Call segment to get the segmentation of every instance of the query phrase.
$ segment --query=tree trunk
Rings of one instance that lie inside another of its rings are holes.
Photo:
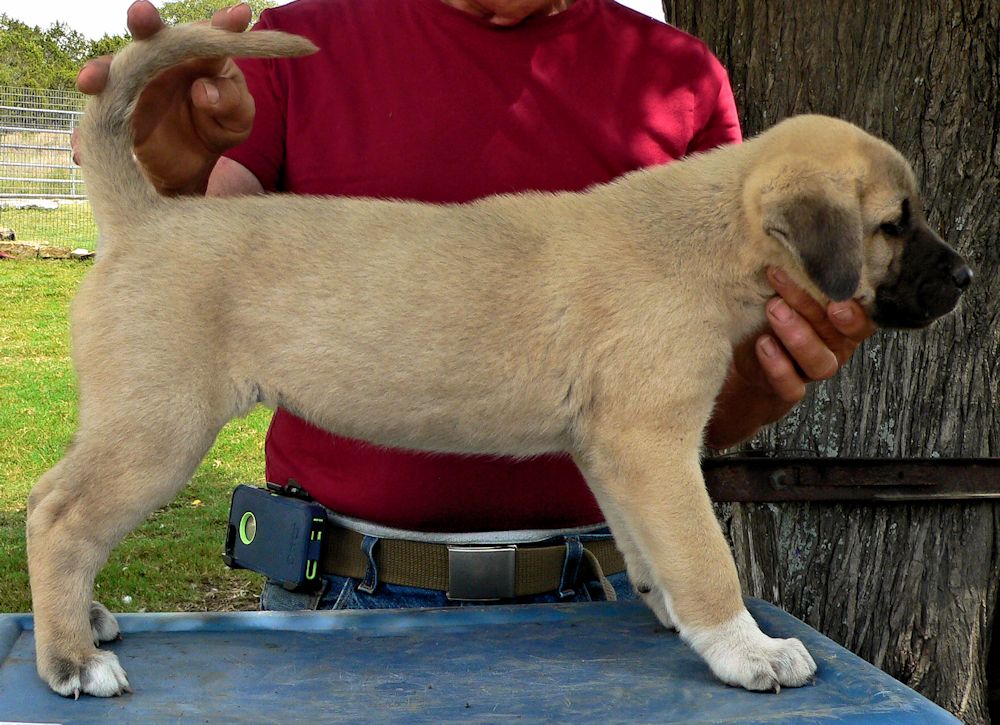
[[[750,443],[749,448],[838,456],[921,457],[996,456],[1000,450],[1000,415],[996,406],[1000,384],[1000,66],[1000,0],[905,3],[875,0],[862,4],[842,0],[802,3],[756,0],[665,0],[666,20],[705,40],[729,70],[747,137],[790,115],[812,111],[842,117],[893,143],[912,162],[923,190],[929,223],[969,260],[977,276],[958,311],[924,333],[881,332],[859,349],[850,364],[833,381],[813,386],[806,400],[788,417]],[[835,505],[831,504],[737,505],[722,507],[747,592],[773,601],[967,721],[988,722],[985,669],[996,602],[1000,511],[994,502],[970,504]]]

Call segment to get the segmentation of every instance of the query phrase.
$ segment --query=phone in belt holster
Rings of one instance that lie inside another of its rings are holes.
[[[316,588],[320,583],[318,571],[326,522],[326,509],[314,501],[301,489],[291,484],[285,487],[267,482],[267,489],[239,484],[233,491],[223,560],[232,568],[243,568],[260,573],[280,583],[288,590]]]

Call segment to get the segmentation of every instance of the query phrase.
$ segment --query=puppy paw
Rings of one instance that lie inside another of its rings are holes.
[[[117,640],[122,638],[121,633],[116,618],[112,615],[108,609],[99,602],[95,601],[91,603],[90,612],[90,621],[95,647],[102,642]]]
[[[706,661],[715,675],[725,683],[750,690],[780,692],[780,686],[797,687],[813,681],[817,666],[802,643],[796,639],[774,639],[763,634],[749,613],[745,610],[726,623],[711,628],[692,628],[681,633],[685,639]]]
[[[114,653],[99,650],[84,661],[83,665],[75,665],[67,661],[57,663],[53,668],[53,674],[46,678],[49,685],[54,691],[65,697],[79,698],[81,693],[99,697],[110,697],[132,692],[125,672]]]

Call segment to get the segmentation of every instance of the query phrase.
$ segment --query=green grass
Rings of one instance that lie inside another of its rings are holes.
[[[10,228],[14,230],[18,241],[40,242],[46,244],[71,248],[95,249],[98,231],[89,204],[65,204],[54,210],[0,208],[0,227]]]
[[[69,301],[91,262],[0,260],[0,482],[0,611],[28,611],[30,602],[24,543],[25,504],[30,486],[60,458],[74,431],[76,419],[75,379],[69,358],[67,313]],[[117,547],[97,580],[95,596],[115,611],[192,611],[255,608],[261,580],[254,574],[226,569],[220,558],[232,487],[237,483],[259,483],[263,481],[262,446],[270,411],[261,409],[226,426],[192,481],[172,503],[156,512]]]

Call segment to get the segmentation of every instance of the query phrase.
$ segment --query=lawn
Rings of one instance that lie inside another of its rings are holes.
[[[73,433],[76,419],[75,380],[69,357],[67,315],[68,303],[91,262],[0,260],[0,481],[0,611],[28,611],[30,602],[24,543],[25,504],[30,486],[61,456]],[[95,596],[115,611],[192,611],[255,608],[261,581],[259,576],[226,568],[221,559],[229,499],[234,484],[263,482],[262,446],[270,411],[260,409],[227,425],[191,482],[171,504],[153,514],[146,523],[120,543],[97,580]]]
[[[41,242],[45,244],[73,249],[77,248],[96,249],[97,229],[89,204],[84,203],[60,204],[57,209],[17,209],[0,207],[0,227],[14,229],[18,241]]]
[[[73,165],[70,154],[68,135],[53,131],[8,133],[4,135],[4,149],[0,150],[0,163],[20,165],[4,167],[10,172],[0,175],[0,197],[33,194],[48,196],[70,196],[85,193],[80,167]],[[89,203],[63,200],[56,209],[14,208],[0,205],[0,227],[14,229],[19,241],[38,242],[60,247],[95,249],[97,230]],[[81,104],[83,97],[77,96]]]

